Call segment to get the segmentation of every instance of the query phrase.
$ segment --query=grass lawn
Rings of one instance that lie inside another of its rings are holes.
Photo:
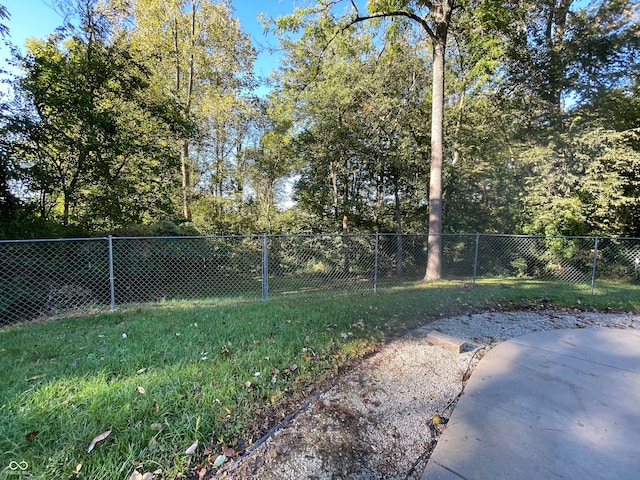
[[[256,304],[173,305],[152,309],[141,309],[4,328],[0,332],[0,355],[3,371],[0,377],[0,479],[25,477],[43,479],[135,479],[134,469],[141,473],[163,470],[155,478],[177,478],[223,459],[218,455],[246,448],[265,428],[282,419],[283,405],[321,381],[336,375],[339,369],[355,359],[371,353],[378,345],[431,318],[491,308],[514,308],[548,306],[640,312],[640,288],[627,285],[601,284],[593,297],[588,288],[563,284],[504,280],[480,282],[474,289],[456,282],[388,289],[379,294],[279,300]],[[101,433],[104,438],[91,444]]]

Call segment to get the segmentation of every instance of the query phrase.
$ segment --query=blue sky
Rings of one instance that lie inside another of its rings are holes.
[[[267,76],[273,68],[277,66],[278,56],[270,54],[265,47],[277,45],[273,36],[269,37],[265,35],[263,25],[258,19],[258,14],[263,13],[274,18],[294,11],[294,0],[231,0],[235,10],[235,16],[240,19],[245,32],[251,35],[255,46],[259,49],[260,53],[254,68],[258,76]],[[13,44],[23,48],[27,38],[36,37],[40,38],[45,37],[63,23],[62,17],[49,7],[51,0],[0,0],[0,4],[6,6],[11,16],[9,21],[3,21],[10,28],[10,40]],[[0,60],[4,66],[9,53],[9,49],[2,45],[0,49]]]

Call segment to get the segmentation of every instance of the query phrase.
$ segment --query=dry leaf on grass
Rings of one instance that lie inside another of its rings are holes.
[[[143,474],[140,473],[136,470],[132,473],[128,480],[151,480],[157,475],[161,474],[163,470],[159,469],[153,472],[147,472]]]
[[[185,452],[186,455],[192,455],[196,450],[198,446],[198,440],[196,440]]]
[[[93,450],[97,443],[98,443],[105,439],[111,434],[112,430],[110,429],[109,429],[94,438],[90,444],[88,448],[87,453],[89,453]]]

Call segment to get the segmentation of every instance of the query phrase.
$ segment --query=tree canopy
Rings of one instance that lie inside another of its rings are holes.
[[[24,53],[15,47],[12,61],[19,69],[2,101],[0,156],[0,235],[5,238],[127,232],[146,233],[415,232],[432,234],[429,258],[438,259],[440,232],[478,232],[583,235],[640,236],[640,200],[639,5],[631,0],[526,0],[517,2],[486,0],[377,0],[364,3],[348,0],[312,0],[285,16],[265,20],[265,26],[278,36],[283,59],[269,80],[268,94],[258,98],[254,89],[261,86],[252,73],[257,51],[233,11],[233,1],[197,0],[57,0],[70,20],[46,38],[30,40]],[[439,277],[437,262],[430,265],[425,278]],[[1,7],[0,20],[12,13]]]

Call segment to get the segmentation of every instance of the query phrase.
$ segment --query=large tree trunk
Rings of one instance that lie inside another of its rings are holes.
[[[441,0],[426,2],[407,2],[429,7],[430,12],[431,24],[426,16],[421,17],[411,10],[398,9],[383,10],[363,16],[359,14],[356,4],[352,2],[356,12],[356,17],[351,21],[351,25],[365,20],[389,17],[403,17],[418,23],[430,38],[433,48],[432,120],[431,139],[431,158],[429,204],[429,224],[428,257],[424,281],[431,281],[441,279],[442,263],[442,187],[444,100],[445,62],[445,47],[454,5],[457,0]]]
[[[431,151],[430,184],[429,193],[429,222],[428,255],[426,272],[424,277],[425,281],[433,281],[441,278],[442,266],[442,177],[443,155],[443,139],[445,55],[446,26],[441,39],[436,26],[436,34],[438,38],[433,39],[433,69],[432,102]]]

